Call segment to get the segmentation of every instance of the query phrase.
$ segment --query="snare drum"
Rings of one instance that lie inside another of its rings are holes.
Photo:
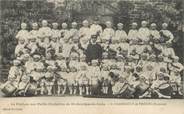
[[[160,93],[167,96],[171,96],[173,90],[171,86],[169,85],[171,84],[165,83],[162,84],[158,87],[160,88],[158,88]]]

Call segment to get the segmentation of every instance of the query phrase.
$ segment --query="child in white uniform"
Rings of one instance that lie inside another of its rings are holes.
[[[16,46],[15,51],[15,55],[16,57],[20,56],[25,53],[25,45],[26,47],[25,39],[19,39],[18,45]]]
[[[32,30],[29,32],[30,36],[35,36],[38,43],[39,38],[38,25],[37,23],[33,23],[32,26]]]
[[[109,40],[113,39],[115,32],[113,28],[112,27],[112,23],[109,21],[106,22],[106,27],[103,32],[101,36],[101,40],[104,42],[109,42]]]
[[[28,43],[29,35],[29,33],[27,29],[26,31],[27,27],[27,24],[26,23],[22,23],[21,25],[21,29],[17,34],[15,37],[19,42],[19,39],[25,39],[25,42]]]
[[[85,19],[82,23],[83,25],[79,30],[79,40],[82,46],[82,47],[86,49],[87,48],[87,44],[88,44],[91,37],[91,34],[89,26],[89,22],[86,20]]]
[[[138,43],[139,39],[138,41],[138,36],[137,23],[132,23],[132,29],[129,30],[128,37],[129,42],[130,46],[130,50],[131,50],[138,47]]]
[[[52,34],[51,29],[52,28],[48,27],[48,22],[46,20],[42,20],[42,26],[39,30],[39,36],[40,38],[43,37],[45,44],[48,44],[51,36]]]

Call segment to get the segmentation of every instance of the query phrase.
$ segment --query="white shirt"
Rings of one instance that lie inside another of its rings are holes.
[[[39,29],[39,37],[50,37],[52,35],[51,28],[49,27],[43,27]]]
[[[138,30],[135,29],[131,29],[128,34],[128,39],[131,40],[138,40]]]
[[[150,37],[150,30],[147,28],[143,28],[143,27],[139,29],[138,34],[138,38],[142,40],[143,41],[149,41]]]
[[[79,36],[84,36],[80,38],[80,42],[83,44],[87,44],[89,40],[91,37],[91,35],[90,28],[86,27],[81,27],[79,30]]]
[[[29,32],[26,30],[20,30],[17,34],[15,38],[19,40],[20,39],[25,39],[26,42],[28,38],[29,40]]]
[[[150,30],[150,33],[153,37],[153,39],[159,39],[160,38],[160,34],[158,30]]]
[[[95,33],[99,32],[100,36],[102,32],[102,27],[100,25],[96,24],[92,24],[90,27],[90,31],[91,33]]]
[[[102,34],[102,39],[110,40],[113,36],[114,38],[115,32],[113,28],[112,28],[105,28]]]
[[[161,30],[162,33],[169,38],[169,41],[172,41],[174,39],[174,35],[168,30]]]
[[[116,30],[114,38],[115,39],[126,41],[128,36],[127,37],[127,33],[123,30]]]

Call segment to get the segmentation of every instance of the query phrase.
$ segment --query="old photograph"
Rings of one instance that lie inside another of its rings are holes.
[[[48,97],[52,99],[56,97],[70,99],[77,97],[81,99],[89,98],[92,99],[174,99],[183,99],[184,93],[184,29],[184,20],[183,16],[184,12],[183,4],[183,0],[0,0],[0,15],[0,47],[0,98],[35,98]]]

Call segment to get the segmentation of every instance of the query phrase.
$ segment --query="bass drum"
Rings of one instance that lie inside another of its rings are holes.
[[[8,82],[1,91],[6,95],[4,96],[12,96],[13,94],[17,89],[13,83],[14,82]]]
[[[166,83],[162,84],[161,84],[158,89],[159,89],[159,92],[164,95],[167,96],[171,96],[171,95],[173,91],[172,86],[171,88],[170,84]]]
[[[27,96],[34,96],[37,90],[37,84],[35,83],[30,83],[28,86],[27,90],[25,94]]]

